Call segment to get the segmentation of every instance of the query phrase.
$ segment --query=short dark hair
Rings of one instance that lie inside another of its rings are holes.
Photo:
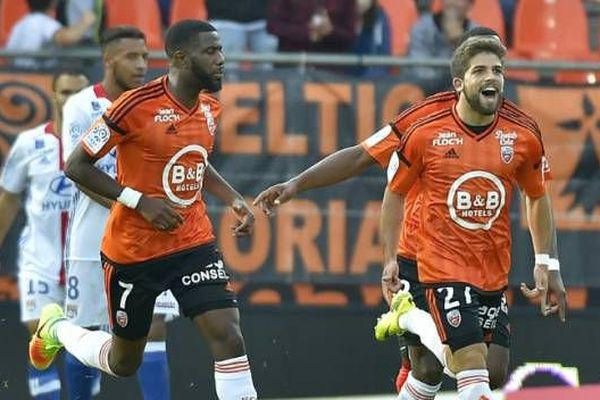
[[[100,38],[100,45],[103,50],[110,44],[118,40],[123,39],[139,39],[146,40],[145,34],[141,30],[134,26],[126,25],[122,25],[109,28],[103,31]]]
[[[451,72],[453,78],[463,78],[466,72],[470,66],[470,62],[472,58],[481,53],[492,53],[502,60],[506,54],[506,48],[497,40],[485,37],[481,37],[463,43],[454,51],[451,63]]]
[[[59,78],[64,75],[73,76],[77,76],[81,75],[85,77],[89,80],[89,78],[87,74],[81,69],[73,68],[62,68],[55,71],[52,77],[52,80],[51,85],[52,91],[56,91],[56,84]]]
[[[207,22],[199,20],[183,20],[171,26],[166,33],[165,44],[165,49],[167,56],[171,57],[177,50],[183,50],[186,46],[190,44],[190,41],[196,39],[199,33],[217,31],[214,26]]]
[[[464,32],[461,36],[458,43],[460,45],[469,39],[473,37],[486,36],[496,36],[500,38],[499,32],[487,27],[479,26],[470,29]]]
[[[31,12],[37,12],[35,11],[44,12],[49,9],[51,5],[56,1],[54,0],[27,0],[27,2]]]

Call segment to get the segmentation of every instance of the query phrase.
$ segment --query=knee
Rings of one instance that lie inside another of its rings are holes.
[[[420,381],[430,385],[436,385],[441,382],[443,373],[443,368],[435,356],[426,349],[417,347],[410,349],[411,369],[414,377]]]
[[[411,369],[414,377],[418,380],[432,386],[436,385],[441,382],[443,373],[443,368],[436,359],[432,360],[426,357],[419,359],[411,360]]]
[[[453,352],[451,356],[448,360],[448,366],[450,370],[456,373],[464,370],[475,369],[487,369],[486,361],[487,355],[487,348],[485,344],[481,343],[470,345]]]
[[[111,371],[116,375],[120,377],[128,377],[134,375],[140,367],[142,360],[142,358],[121,357],[110,357],[109,362]]]
[[[244,342],[241,330],[238,324],[233,324],[221,332],[216,339],[225,347],[230,349],[234,352],[239,352],[243,354]]]
[[[232,323],[221,326],[219,329],[214,329],[210,338],[211,344],[213,349],[219,349],[218,353],[231,357],[244,354],[245,350],[244,341],[239,324]]]
[[[414,377],[418,380],[427,384],[434,386],[441,382],[443,373],[443,368],[440,366],[427,363],[420,364],[416,363],[416,364],[411,365],[412,372]]]

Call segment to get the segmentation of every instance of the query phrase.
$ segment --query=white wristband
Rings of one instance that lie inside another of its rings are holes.
[[[548,265],[548,270],[551,271],[559,271],[560,269],[560,264],[558,259],[554,258],[550,258]]]
[[[549,254],[535,254],[535,264],[538,265],[544,265],[548,266],[550,262],[550,258]]]
[[[129,208],[136,209],[139,202],[142,196],[142,193],[126,186],[122,191],[117,199],[117,201]]]

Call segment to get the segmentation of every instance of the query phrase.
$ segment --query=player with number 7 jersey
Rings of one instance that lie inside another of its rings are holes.
[[[255,217],[242,197],[209,163],[208,156],[212,152],[217,123],[221,110],[219,101],[210,94],[221,90],[224,62],[219,36],[214,27],[205,21],[183,20],[170,27],[165,40],[169,64],[168,73],[138,88],[122,94],[87,132],[67,162],[67,176],[95,194],[114,201],[105,229],[101,249],[112,334],[85,330],[65,321],[59,306],[55,305],[42,317],[43,325],[29,346],[46,348],[45,358],[52,358],[61,345],[85,364],[116,376],[129,376],[137,371],[149,331],[152,310],[157,296],[169,288],[177,300],[184,315],[190,318],[206,341],[215,361],[216,390],[220,399],[242,398],[257,399],[240,327],[236,296],[229,284],[229,276],[217,246],[203,197],[203,188],[232,208],[238,220],[232,228],[235,236],[251,233]],[[117,175],[115,180],[98,170],[93,164],[114,147],[117,151]]]

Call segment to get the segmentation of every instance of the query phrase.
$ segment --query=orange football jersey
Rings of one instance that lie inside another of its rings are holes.
[[[391,130],[384,128],[361,143],[363,147],[378,163],[382,168],[386,168],[392,155],[400,146],[400,138],[410,127],[413,123],[442,109],[452,107],[457,98],[455,92],[443,92],[431,96],[413,105],[398,115],[394,121],[389,124]],[[398,246],[398,254],[409,259],[416,259],[417,246],[413,236],[418,228],[418,210],[420,206],[419,197],[419,185],[417,181],[405,197],[404,216]]]
[[[184,217],[184,223],[174,231],[164,232],[155,228],[136,211],[117,203],[112,206],[102,242],[102,253],[111,260],[120,264],[136,263],[178,252],[214,240],[213,230],[201,192],[208,155],[212,152],[217,121],[222,109],[217,99],[202,93],[193,109],[186,108],[170,93],[167,84],[167,77],[163,76],[119,97],[98,121],[91,127],[82,140],[83,147],[91,157],[100,158],[116,145],[117,151],[117,180],[121,185],[131,187],[147,196],[167,199],[178,206],[176,210]]]
[[[404,132],[408,132],[410,125],[439,111],[453,107],[457,100],[456,92],[448,91],[436,94],[416,103],[398,115],[394,121],[390,123],[392,130],[385,128],[372,135],[361,143],[362,147],[373,157],[382,168],[387,168],[392,154],[400,147],[400,138]],[[414,238],[418,228],[418,218],[420,205],[419,188],[418,180],[405,196],[404,217],[398,247],[398,254],[409,259],[416,259],[417,244]],[[508,100],[504,99],[501,108],[506,114],[511,114],[527,123],[535,130],[539,130],[536,123],[513,103]],[[546,161],[544,171],[546,180],[551,179],[549,166]]]
[[[407,194],[416,181],[420,182],[421,205],[418,210],[417,260],[420,281],[426,283],[461,282],[470,284],[484,291],[495,291],[503,289],[507,285],[511,250],[510,219],[509,212],[513,186],[518,185],[529,195],[535,198],[544,194],[543,147],[539,130],[529,119],[503,107],[499,111],[493,123],[484,133],[474,134],[459,120],[454,107],[448,107],[413,124],[403,136],[400,149],[392,158],[388,171],[389,187],[393,192]]]

